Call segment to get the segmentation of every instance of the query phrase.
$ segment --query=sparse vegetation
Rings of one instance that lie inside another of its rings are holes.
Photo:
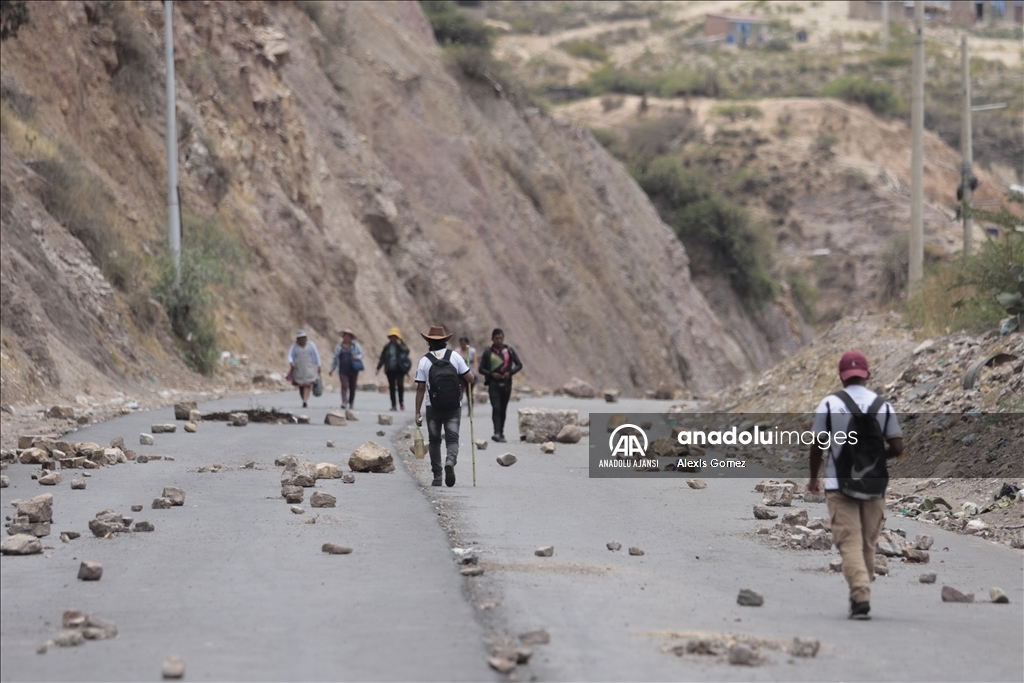
[[[180,275],[177,284],[174,264],[169,256],[161,260],[158,279],[153,288],[153,297],[162,304],[169,318],[172,331],[180,346],[184,360],[194,370],[209,375],[214,371],[218,351],[216,322],[213,312],[213,286],[232,284],[242,260],[242,251],[237,241],[213,219],[188,219],[183,226],[183,246],[180,259]]]
[[[606,50],[600,45],[592,40],[580,39],[561,42],[558,47],[573,57],[585,59],[598,62],[603,62],[607,61],[609,56]]]
[[[485,25],[471,18],[458,10],[454,2],[450,0],[421,0],[421,5],[426,16],[430,22],[437,42],[442,45],[458,44],[489,48],[492,40],[491,30]]]
[[[876,113],[882,115],[893,115],[901,111],[903,106],[901,100],[891,85],[855,76],[849,76],[832,81],[822,90],[822,96],[836,98],[849,102],[863,104]]]
[[[812,324],[816,322],[816,305],[820,296],[819,290],[802,274],[792,269],[787,276],[787,282],[792,300],[803,318],[807,323]]]
[[[751,104],[730,103],[715,105],[710,109],[710,115],[723,117],[730,121],[734,121],[746,119],[760,119],[764,117],[763,110],[758,106]]]
[[[23,0],[0,0],[0,41],[5,41],[9,38],[16,38],[21,27],[30,23],[29,11],[27,2]]]

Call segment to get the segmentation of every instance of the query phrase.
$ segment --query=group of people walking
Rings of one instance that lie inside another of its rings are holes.
[[[466,336],[459,337],[459,350],[448,349],[447,345],[453,335],[440,326],[432,326],[428,332],[420,334],[428,346],[427,353],[420,359],[415,371],[416,393],[415,416],[417,426],[421,426],[425,414],[429,438],[429,447],[434,486],[441,486],[442,478],[448,486],[454,486],[463,398],[468,394],[470,402],[477,377],[471,369],[475,364],[488,390],[488,399],[492,407],[493,441],[505,443],[504,429],[513,376],[523,368],[515,349],[506,344],[503,329],[493,329],[490,346],[479,355]],[[378,359],[375,375],[383,369],[387,378],[392,411],[405,410],[404,381],[413,365],[410,351],[398,327],[392,327]],[[364,352],[352,329],[339,330],[340,340],[335,347],[328,375],[337,371],[341,385],[341,404],[343,409],[353,408],[359,372],[365,369]],[[317,349],[304,330],[299,330],[288,354],[290,367],[288,378],[298,389],[304,407],[308,406],[309,395],[322,385],[321,363]],[[443,466],[441,459],[441,440],[447,447]]]

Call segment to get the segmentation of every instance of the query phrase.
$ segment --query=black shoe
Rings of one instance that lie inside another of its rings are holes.
[[[307,407],[307,403],[305,402],[303,402],[302,407],[305,408]]]
[[[440,474],[436,474],[438,475],[435,475],[432,481],[432,486],[440,487],[442,484],[442,478]]]
[[[871,618],[869,614],[870,610],[870,605],[869,601],[860,602],[856,602],[851,599],[850,603],[849,618],[855,620],[870,620]]]
[[[455,485],[456,481],[454,466],[455,465],[447,464],[444,469],[445,473],[445,483],[448,487],[452,487]]]
[[[503,434],[499,434],[494,437],[493,436],[494,441],[501,443],[505,443],[506,439]]]

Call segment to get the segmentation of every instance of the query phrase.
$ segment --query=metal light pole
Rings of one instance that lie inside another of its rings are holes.
[[[175,287],[180,281],[181,229],[179,200],[178,195],[178,169],[176,117],[176,96],[174,62],[173,21],[173,0],[164,0],[165,28],[166,95],[167,107],[167,128],[166,133],[168,168],[168,192],[167,196],[169,245],[175,270]]]
[[[914,7],[915,29],[913,62],[912,109],[911,117],[912,131],[912,145],[911,220],[909,240],[909,291],[911,295],[919,291],[923,275],[923,130],[924,108],[924,40],[923,36],[924,8],[924,0],[916,0]]]

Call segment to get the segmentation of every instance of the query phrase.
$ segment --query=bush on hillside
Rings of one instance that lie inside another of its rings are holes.
[[[490,48],[492,38],[491,31],[487,26],[471,18],[458,10],[454,2],[450,0],[421,0],[420,4],[427,18],[430,22],[437,42],[442,45],[457,44]]]
[[[591,40],[580,39],[561,42],[558,47],[573,57],[585,59],[600,62],[604,62],[608,60],[609,56],[607,52],[602,46]]]
[[[838,79],[828,84],[822,92],[822,96],[840,99],[848,102],[863,104],[877,114],[890,115],[898,113],[902,107],[902,102],[895,90],[887,83],[872,81],[862,77],[851,76]]]

